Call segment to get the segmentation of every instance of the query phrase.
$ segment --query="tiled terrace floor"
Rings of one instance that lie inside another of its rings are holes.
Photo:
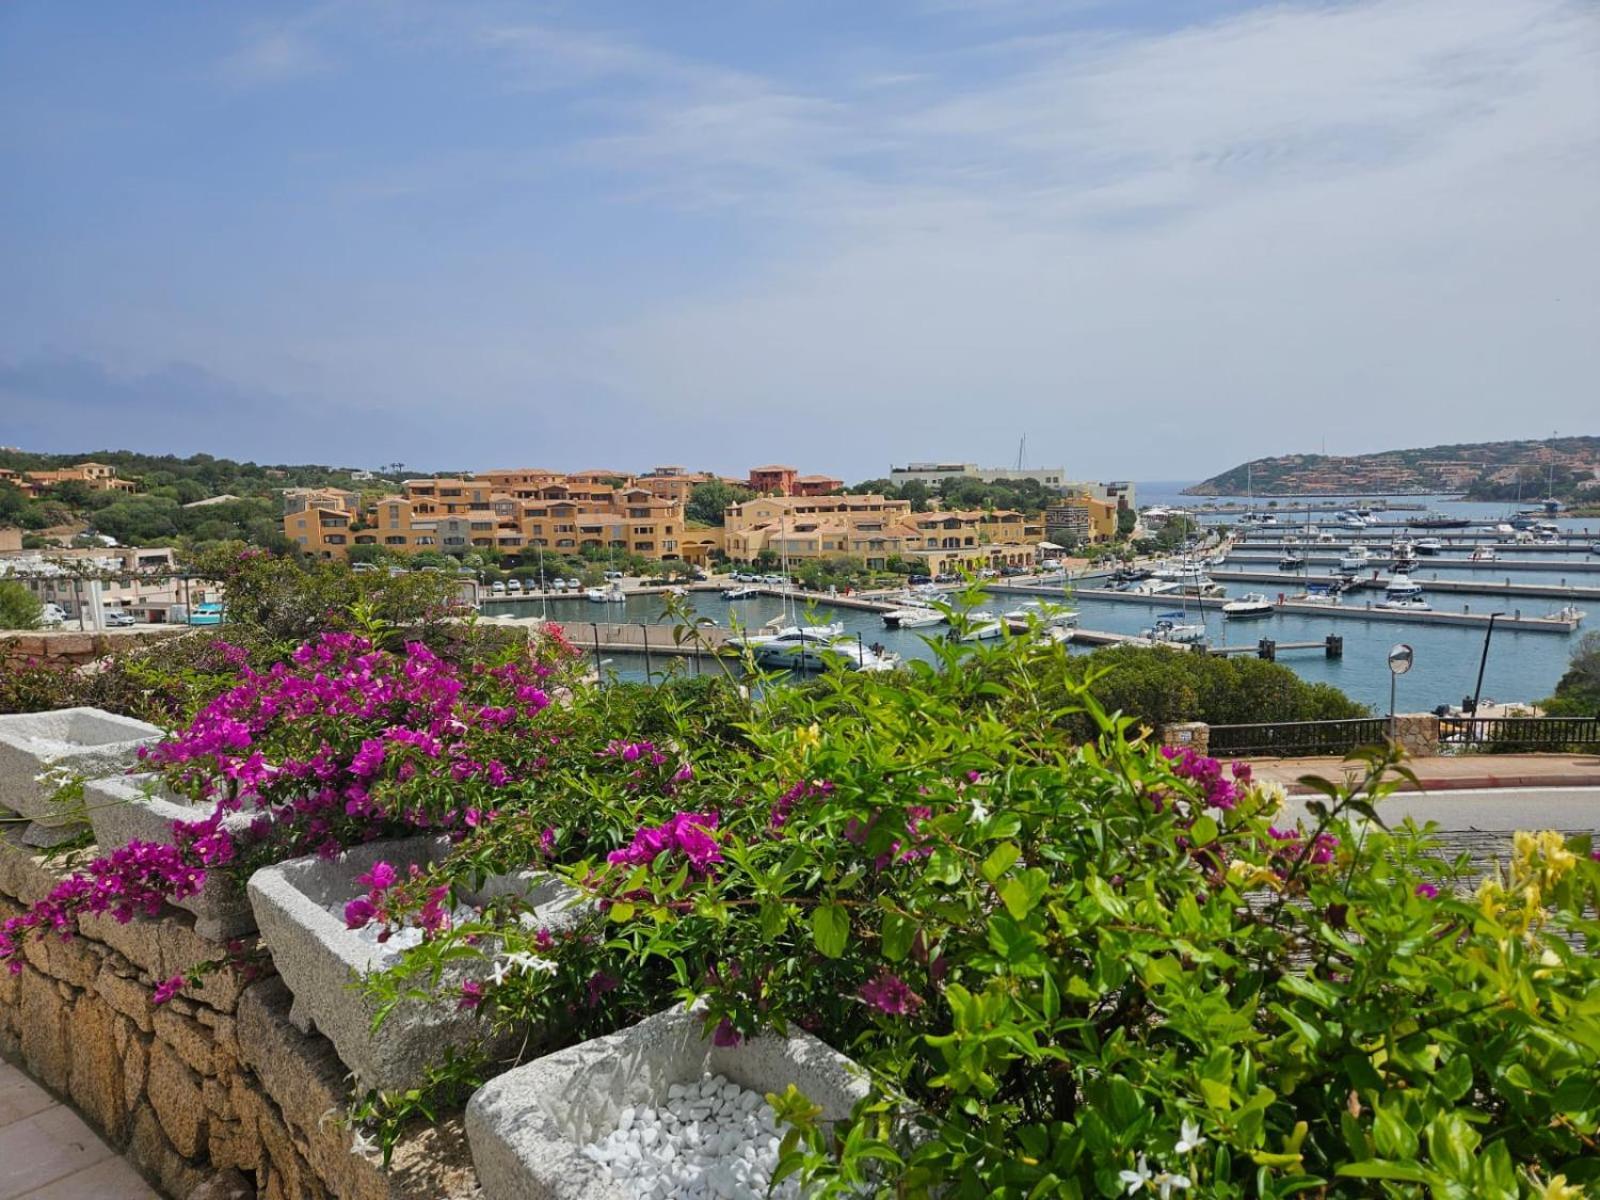
[[[162,1200],[159,1196],[125,1160],[113,1152],[72,1109],[62,1104],[13,1065],[0,1058],[0,1200]]]

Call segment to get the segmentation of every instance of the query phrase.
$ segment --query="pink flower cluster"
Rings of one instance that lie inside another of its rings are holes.
[[[1251,781],[1251,769],[1248,763],[1237,761],[1231,764],[1232,780],[1224,776],[1221,761],[1199,754],[1189,747],[1179,748],[1163,745],[1161,753],[1175,775],[1196,784],[1204,795],[1204,806],[1227,810],[1235,807],[1242,794],[1242,790]]]
[[[722,855],[714,836],[718,823],[718,813],[680,812],[659,826],[642,826],[637,829],[629,846],[610,852],[608,862],[617,865],[650,865],[662,854],[679,853],[688,859],[692,869],[702,875],[709,874],[714,864],[722,861]]]
[[[831,780],[818,780],[806,781],[802,780],[791,787],[775,802],[769,820],[770,827],[774,830],[780,829],[786,824],[795,808],[803,803],[825,799],[833,793],[835,786]]]
[[[914,1014],[923,1003],[922,998],[900,977],[884,969],[877,977],[862,985],[858,993],[866,1003],[888,1015],[905,1016]]]

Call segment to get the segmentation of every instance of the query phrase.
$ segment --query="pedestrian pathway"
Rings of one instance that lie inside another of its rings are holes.
[[[1478,790],[1500,788],[1553,788],[1600,787],[1600,756],[1575,754],[1490,754],[1486,753],[1409,759],[1405,765],[1416,775],[1421,791]],[[1292,793],[1304,793],[1310,790],[1296,782],[1303,776],[1315,776],[1337,782],[1358,777],[1362,766],[1334,757],[1251,759],[1255,777],[1282,783]],[[1402,785],[1405,790],[1413,790],[1408,781]]]
[[[13,1065],[0,1058],[0,1200],[162,1200],[126,1161],[112,1151],[72,1109],[62,1104]]]

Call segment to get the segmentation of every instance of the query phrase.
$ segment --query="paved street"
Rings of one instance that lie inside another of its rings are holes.
[[[1558,829],[1569,832],[1600,831],[1600,787],[1571,787],[1448,791],[1432,793],[1401,792],[1384,800],[1378,810],[1386,823],[1394,824],[1409,816],[1421,823],[1431,820],[1447,831],[1511,832],[1518,830]],[[1302,816],[1307,796],[1291,796],[1289,809]]]

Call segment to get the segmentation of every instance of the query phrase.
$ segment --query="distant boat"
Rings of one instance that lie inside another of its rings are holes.
[[[1421,529],[1434,529],[1439,530],[1467,528],[1471,523],[1469,519],[1462,517],[1455,517],[1437,512],[1429,512],[1420,518],[1413,518],[1407,522],[1408,526]]]
[[[1414,548],[1417,554],[1428,556],[1438,555],[1443,550],[1443,545],[1440,539],[1432,537],[1425,537],[1415,541]]]
[[[762,595],[761,589],[757,587],[748,585],[740,585],[724,589],[721,594],[722,598],[728,600],[742,600],[756,598]]]
[[[1269,616],[1274,612],[1274,604],[1263,593],[1246,593],[1237,600],[1226,602],[1222,607],[1223,614],[1229,618],[1249,618]]]
[[[1469,562],[1497,562],[1498,556],[1492,548],[1485,546],[1475,548],[1469,558]]]
[[[1279,570],[1292,571],[1301,569],[1305,564],[1305,560],[1297,554],[1291,552],[1286,554],[1279,560]]]
[[[976,611],[967,614],[967,629],[958,635],[960,642],[970,642],[989,640],[1001,637],[1006,631],[1004,623],[988,611]]]
[[[1352,545],[1344,552],[1339,561],[1340,569],[1344,571],[1359,571],[1365,569],[1372,557],[1366,547],[1359,545]]]
[[[1204,623],[1195,623],[1187,621],[1186,614],[1179,612],[1172,612],[1158,615],[1153,627],[1144,631],[1142,636],[1152,641],[1188,644],[1203,642],[1208,634]]]
[[[1418,595],[1414,595],[1391,599],[1386,599],[1377,603],[1375,607],[1379,609],[1394,611],[1432,611],[1432,606],[1427,600]]]
[[[946,619],[946,614],[941,610],[927,603],[907,601],[903,606],[882,613],[881,618],[885,626],[892,629],[905,629],[929,627],[943,623]]]
[[[1404,573],[1397,573],[1392,575],[1385,588],[1385,599],[1392,600],[1419,597],[1423,591],[1423,587]]]

